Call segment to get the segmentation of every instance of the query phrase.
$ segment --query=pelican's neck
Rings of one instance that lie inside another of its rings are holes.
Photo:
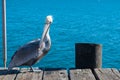
[[[51,41],[49,33],[49,29],[46,35],[44,40],[42,41],[46,41],[44,42],[48,44],[51,45]]]
[[[41,42],[40,42],[41,44],[46,36],[46,34],[49,34],[49,26],[51,25],[46,23],[44,28],[43,33],[41,38]]]
[[[51,45],[51,39],[50,40],[49,29],[48,30],[44,37],[43,40],[40,40],[39,47],[42,48],[44,43],[45,43],[45,45],[50,45],[46,47],[46,49],[49,49]],[[43,43],[43,42],[45,42]]]
[[[46,40],[50,39],[49,30],[51,29],[48,29],[48,30],[43,40],[43,41]]]

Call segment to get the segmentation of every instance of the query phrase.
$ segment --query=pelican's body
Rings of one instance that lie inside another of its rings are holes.
[[[47,16],[46,24],[45,25],[41,40],[40,39],[34,40],[26,44],[17,50],[13,56],[10,63],[8,67],[9,70],[13,68],[13,67],[20,66],[30,66],[30,67],[38,61],[50,50],[51,44],[51,40],[49,34],[49,28],[52,21],[52,17],[51,16]]]

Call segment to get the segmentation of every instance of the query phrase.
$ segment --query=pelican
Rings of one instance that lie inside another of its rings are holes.
[[[32,65],[33,65],[40,60],[43,56],[47,54],[50,49],[51,45],[51,40],[49,34],[49,30],[50,26],[53,21],[51,14],[50,16],[49,14],[46,18],[45,24],[41,38],[41,39],[34,40],[29,42],[21,47],[16,51],[12,57],[9,65],[8,66],[8,70],[10,70],[15,67],[24,66],[29,66],[31,71],[34,71],[32,67]]]

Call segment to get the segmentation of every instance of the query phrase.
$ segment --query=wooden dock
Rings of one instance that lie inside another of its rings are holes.
[[[11,70],[13,71],[8,71],[1,68],[0,71],[0,80],[120,80],[120,74],[119,70],[112,68],[104,68],[106,69],[102,68],[104,69],[98,68],[93,70],[89,69],[68,69],[70,70],[66,69],[44,69],[46,70],[35,69],[35,72],[30,72],[28,68],[22,68],[21,70],[17,69]]]

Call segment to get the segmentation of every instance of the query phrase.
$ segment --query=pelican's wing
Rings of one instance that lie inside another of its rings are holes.
[[[36,51],[38,51],[40,39],[38,39],[33,41],[32,41],[26,44],[18,49],[13,56],[9,65],[9,68],[16,67],[14,66],[19,66],[23,64],[24,64],[30,60],[35,58],[38,54],[38,52]]]

